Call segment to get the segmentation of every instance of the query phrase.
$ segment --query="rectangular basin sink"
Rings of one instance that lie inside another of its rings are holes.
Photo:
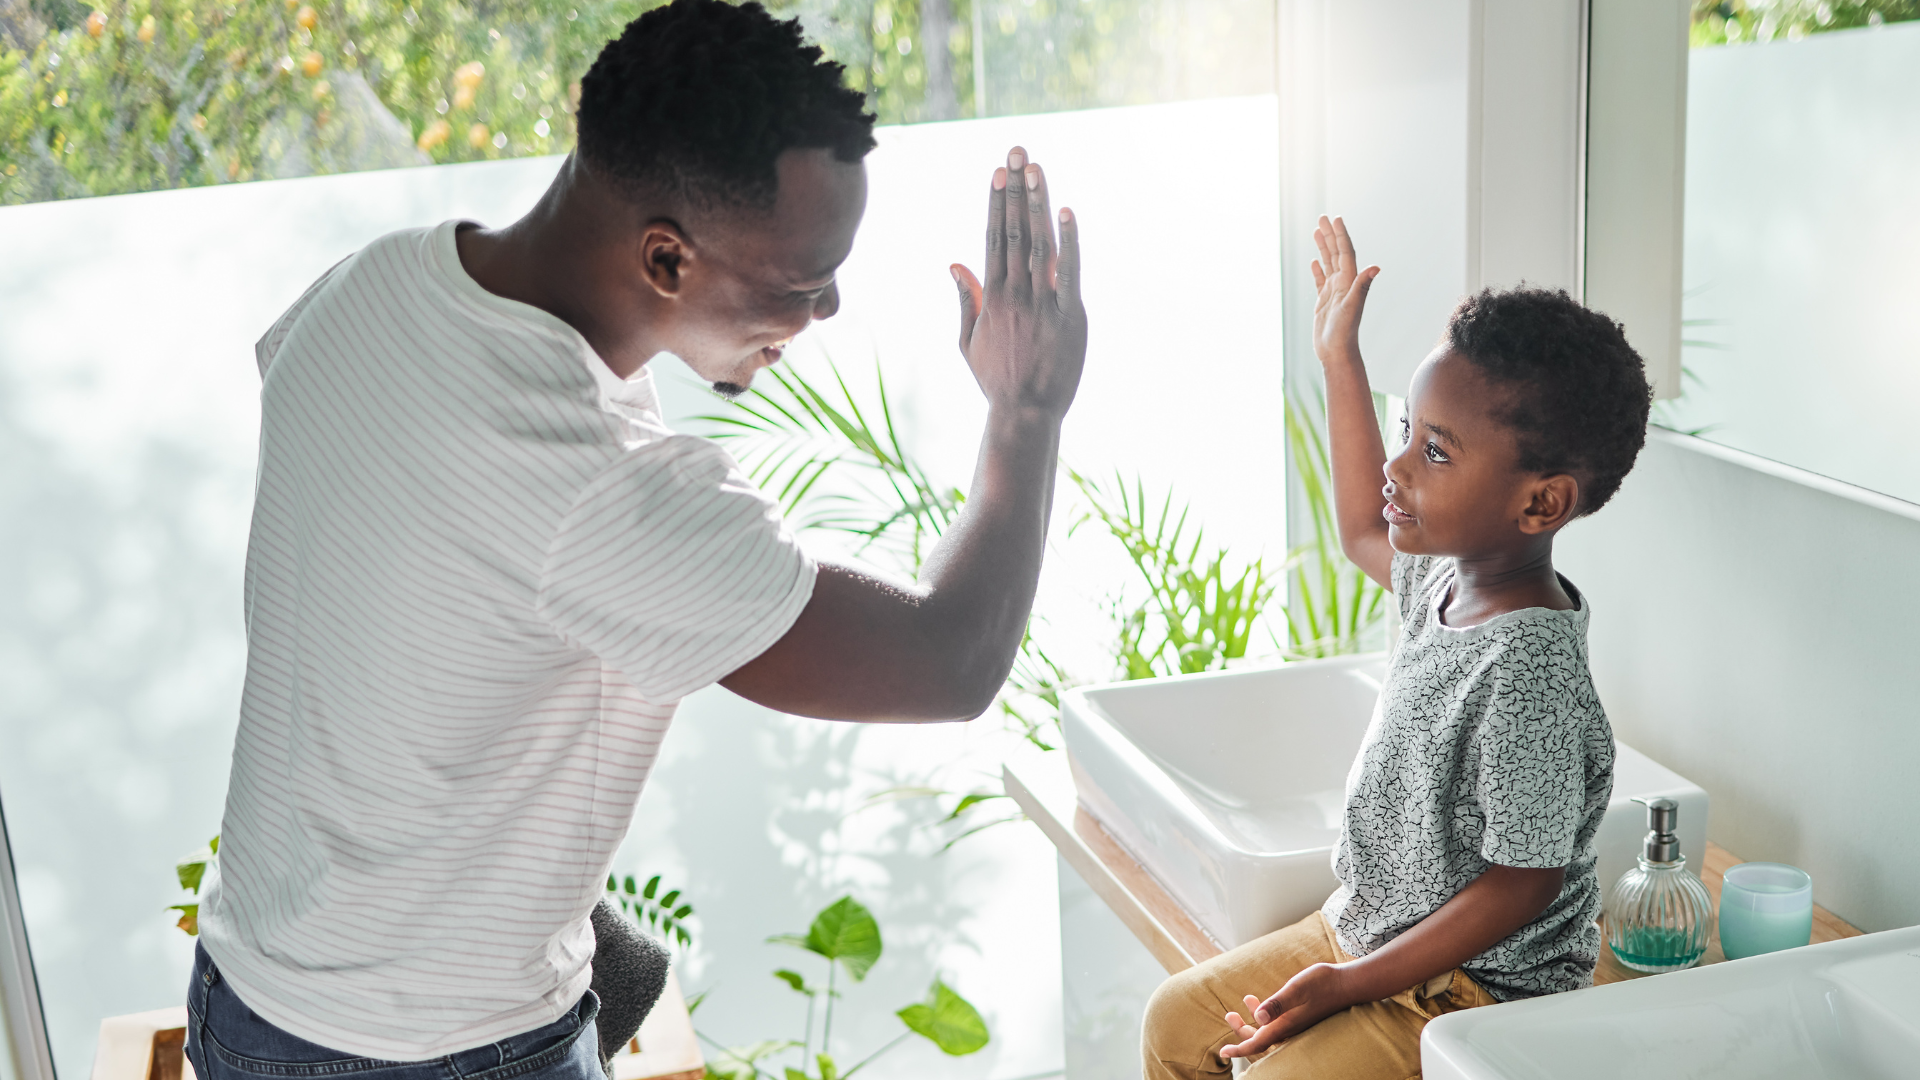
[[[1310,915],[1336,887],[1330,857],[1339,829],[1346,779],[1377,702],[1386,656],[1370,655],[1293,663],[1264,669],[1206,673],[1081,688],[1062,697],[1063,729],[1079,801],[1222,947],[1232,948]],[[1678,800],[1681,845],[1696,867],[1705,847],[1708,802],[1704,791],[1624,745],[1618,747],[1614,793],[1597,838],[1603,890],[1634,864],[1645,830],[1645,811],[1629,798],[1662,795]]]
[[[1838,940],[1706,967],[1445,1015],[1427,1025],[1422,1038],[1423,1075],[1430,1080],[1515,1080],[1545,1076],[1560,1080],[1727,1080],[1907,1080],[1920,1075],[1920,926]]]

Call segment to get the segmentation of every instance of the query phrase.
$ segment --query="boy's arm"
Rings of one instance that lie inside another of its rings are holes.
[[[1227,1021],[1242,1041],[1221,1048],[1221,1058],[1249,1056],[1301,1032],[1338,1011],[1359,1004],[1381,1000],[1454,969],[1493,946],[1536,918],[1560,893],[1566,868],[1528,869],[1493,865],[1436,911],[1370,955],[1345,964],[1316,964],[1302,971],[1264,1002],[1249,995],[1245,1000],[1251,1025],[1235,1013],[1227,1013]]]
[[[1321,257],[1312,264],[1317,293],[1314,321],[1314,345],[1324,371],[1336,518],[1345,555],[1373,580],[1391,591],[1392,550],[1383,513],[1386,500],[1382,493],[1386,457],[1357,336],[1366,296],[1380,267],[1360,269],[1343,219],[1322,216],[1314,235]]]

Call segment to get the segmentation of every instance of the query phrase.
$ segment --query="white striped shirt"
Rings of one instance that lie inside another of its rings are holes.
[[[781,524],[777,509],[715,444],[664,427],[648,374],[622,383],[572,328],[548,313],[486,292],[461,267],[453,223],[385,236],[326,273],[259,342],[263,409],[259,472],[245,584],[249,658],[218,865],[201,905],[202,942],[245,1002],[267,1021],[310,1041],[359,1056],[416,1061],[499,1040],[553,1022],[586,992],[594,943],[588,919],[679,698],[739,668],[786,633],[811,595],[815,567]]]

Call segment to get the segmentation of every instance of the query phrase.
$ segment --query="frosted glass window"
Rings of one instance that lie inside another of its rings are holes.
[[[1684,393],[1656,408],[1655,421],[1726,445],[1907,500],[1920,502],[1920,463],[1909,437],[1911,405],[1920,390],[1920,205],[1914,198],[1920,151],[1920,21],[1820,32],[1815,16],[1803,24],[1734,26],[1734,43],[1695,47],[1690,60],[1686,168]]]

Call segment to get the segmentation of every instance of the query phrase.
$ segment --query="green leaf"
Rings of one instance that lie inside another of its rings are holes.
[[[820,1070],[819,1080],[839,1080],[839,1073],[834,1059],[826,1053],[820,1053],[815,1057]]]
[[[809,948],[807,936],[795,934],[781,934],[771,936],[765,940],[769,943],[781,944],[804,949]]]
[[[659,898],[658,903],[660,908],[670,910],[674,907],[675,903],[680,895],[680,891],[676,889],[669,892]]]
[[[959,817],[970,808],[980,803],[995,799],[1008,798],[1004,794],[988,793],[972,793],[963,797],[952,811],[943,819],[943,823],[952,821]]]
[[[610,893],[617,893],[618,887],[616,878],[610,874],[607,881],[606,891]]]
[[[928,1000],[899,1010],[897,1014],[907,1027],[930,1040],[948,1055],[959,1056],[976,1052],[988,1044],[990,1035],[982,1017],[968,1001],[936,978],[930,989]]]
[[[629,896],[634,896],[637,892],[636,879],[631,875],[627,875],[624,880],[624,892]]]
[[[217,855],[220,844],[220,837],[216,834],[209,842],[209,849],[213,854]]]
[[[662,875],[654,875],[647,883],[642,893],[645,898],[649,900],[654,899],[658,887],[662,879]]]
[[[797,1069],[791,1066],[786,1066],[784,1072],[785,1080],[811,1080],[803,1070]]]
[[[785,982],[795,991],[811,996],[815,994],[815,990],[807,986],[803,976],[789,969],[780,969],[773,972],[774,977]]]
[[[677,920],[684,919],[693,913],[693,907],[689,904],[684,904],[672,912],[672,919]]]
[[[870,911],[849,896],[845,896],[821,911],[814,920],[804,941],[803,947],[830,960],[838,960],[856,981],[862,980],[881,955],[883,946],[878,926]]]
[[[181,888],[191,891],[197,895],[207,866],[207,859],[190,858],[176,863],[176,874]]]
[[[686,1000],[686,1010],[690,1017],[701,1005],[711,991],[703,991]]]
[[[197,918],[198,904],[177,904],[169,906],[168,910],[180,911],[182,915],[177,924],[178,928],[190,936],[198,936]]]

